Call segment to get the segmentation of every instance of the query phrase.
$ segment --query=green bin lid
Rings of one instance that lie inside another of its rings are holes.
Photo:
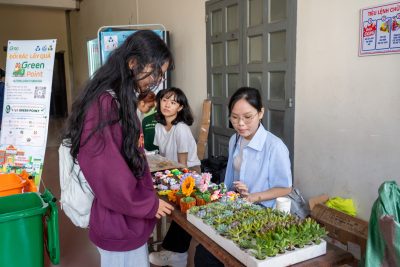
[[[21,218],[33,216],[45,213],[48,207],[48,203],[44,202],[38,193],[34,192],[30,192],[28,193],[16,194],[4,197],[0,197],[0,223],[2,222],[19,219]]]

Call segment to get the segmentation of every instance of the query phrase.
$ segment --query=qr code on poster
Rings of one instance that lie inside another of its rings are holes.
[[[35,89],[34,94],[34,98],[45,98],[46,92],[46,87],[42,86],[36,86]]]

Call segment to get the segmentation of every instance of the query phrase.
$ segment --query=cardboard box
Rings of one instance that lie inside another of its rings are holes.
[[[330,238],[330,242],[344,248],[355,256],[355,258],[360,259],[365,253],[368,234],[368,222],[328,207],[322,203],[318,202],[324,202],[328,199],[325,194],[311,199],[309,201],[311,212],[311,217],[324,226],[329,233],[327,234]],[[339,240],[344,246],[337,244]]]
[[[206,99],[203,103],[202,118],[200,127],[200,131],[198,136],[197,145],[197,153],[200,160],[204,159],[206,151],[206,148],[208,137],[210,123],[211,113],[211,100]]]

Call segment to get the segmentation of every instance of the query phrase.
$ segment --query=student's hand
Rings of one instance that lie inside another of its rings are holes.
[[[261,202],[261,197],[259,193],[251,193],[253,194],[248,194],[248,197],[247,195],[246,199],[248,202],[253,203]]]
[[[236,190],[240,193],[241,197],[246,198],[249,196],[248,188],[247,185],[240,181],[234,181],[233,183]]]
[[[160,219],[162,216],[166,216],[167,214],[171,214],[172,210],[174,210],[174,207],[165,201],[161,199],[159,199],[159,206],[156,214],[156,218]]]

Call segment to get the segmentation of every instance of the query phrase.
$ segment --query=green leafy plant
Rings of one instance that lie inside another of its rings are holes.
[[[194,198],[190,196],[186,196],[188,197],[184,197],[180,200],[183,202],[188,203],[195,201],[195,198]]]
[[[211,201],[211,195],[210,191],[201,192],[200,190],[196,190],[195,195],[197,197],[203,199],[206,203],[207,201],[207,203]]]

